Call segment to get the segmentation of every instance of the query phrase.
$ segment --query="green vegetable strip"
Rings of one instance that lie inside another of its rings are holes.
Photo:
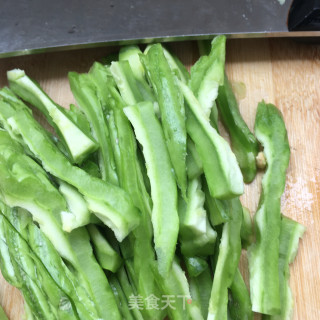
[[[201,159],[192,140],[187,136],[187,150],[186,161],[187,177],[191,180],[200,176],[203,172],[203,168]],[[163,49],[164,54],[169,64],[171,69],[176,75],[183,83],[187,84],[190,78],[190,75],[187,69],[177,57],[164,48]]]
[[[106,277],[106,276],[94,257],[92,248],[90,244],[89,235],[85,228],[83,227],[72,231],[69,238],[72,245],[77,255],[80,269],[86,276],[92,290],[95,304],[101,319],[121,319],[121,316],[116,304],[116,301],[111,288]]]
[[[266,104],[263,100],[258,106],[255,123],[255,133],[257,138],[264,147],[264,152],[267,162],[267,170],[262,181],[262,192],[259,205],[258,210],[254,218],[256,237],[256,242],[249,249],[250,288],[253,311],[271,315],[278,314],[281,309],[278,268],[279,262],[279,241],[281,222],[280,205],[281,201],[280,199],[285,187],[286,170],[289,162],[290,152],[286,128],[281,113],[273,104]]]
[[[0,305],[0,319],[3,320],[8,320],[8,319],[2,307]]]
[[[130,284],[126,271],[124,268],[125,267],[121,267],[119,271],[117,273],[117,277],[124,293],[129,305],[130,297],[135,296],[133,289],[133,288]],[[133,308],[131,311],[133,315],[133,317],[137,320],[142,320],[144,319],[141,313],[142,309],[141,311],[137,308]]]
[[[132,73],[136,81],[135,85],[138,89],[144,101],[146,100],[149,101],[156,102],[156,100],[153,92],[146,79],[145,75],[145,71],[143,66],[140,60],[140,56],[142,53],[140,49],[136,46],[128,46],[120,49],[119,55],[119,59],[120,65],[124,61],[128,61],[131,69],[128,73]],[[126,73],[126,77],[131,76]],[[139,100],[135,103],[140,102]]]
[[[135,206],[140,209],[141,212],[151,215],[151,199],[145,187],[142,174],[141,169],[138,163],[137,154],[137,144],[131,124],[125,115],[123,111],[125,104],[124,102],[115,88],[109,87],[109,92],[110,94],[107,113],[112,114],[112,118],[109,115],[109,119],[113,119],[114,123],[111,125],[114,129],[117,141],[113,141],[113,150],[115,157],[120,186],[129,193]]]
[[[66,266],[61,258],[54,249],[51,243],[34,224],[30,223],[28,226],[28,232],[29,234],[27,240],[29,245],[33,251],[40,259],[58,286],[70,297],[75,305],[80,319],[94,319],[98,316],[96,308],[94,304],[94,297],[85,274],[82,273],[79,267],[71,273],[69,269]],[[80,248],[74,248],[77,250]]]
[[[187,197],[187,203],[184,205],[179,205],[179,220],[180,222],[179,237],[181,244],[181,251],[184,256],[192,256],[196,255],[205,256],[213,254],[215,240],[217,235],[210,225],[206,212],[203,207],[205,199],[205,196],[201,189],[201,183],[199,178],[190,181],[188,186]]]
[[[20,288],[26,300],[32,307],[33,312],[41,319],[78,319],[77,315],[73,312],[72,304],[68,297],[58,288],[41,263],[33,254],[28,245],[19,235],[3,215],[0,215],[0,226],[1,242],[5,242],[4,246],[7,248],[15,275],[19,281],[18,288]],[[41,283],[39,285],[39,279],[41,279]],[[14,281],[13,285],[18,285]],[[10,276],[7,280],[10,282]]]
[[[93,213],[114,231],[118,240],[121,241],[139,224],[139,217],[136,208],[134,207],[130,198],[123,190],[109,183],[91,176],[81,169],[71,164],[68,160],[56,147],[53,142],[49,139],[42,128],[32,117],[28,112],[20,111],[14,117],[10,118],[10,124],[16,133],[20,134],[34,155],[41,161],[44,168],[53,175],[75,187],[85,198],[87,202],[89,210]]]
[[[44,170],[33,160],[23,153],[22,147],[12,140],[6,131],[0,131],[0,180],[1,200],[10,206],[18,206],[27,209],[32,213],[34,220],[38,222],[41,229],[55,245],[61,256],[73,264],[75,261],[74,254],[61,227],[61,220],[60,216],[63,211],[66,211],[66,204],[63,198],[60,194],[50,182]]]
[[[135,205],[140,209],[141,215],[140,224],[129,237],[131,254],[133,255],[133,266],[134,272],[130,272],[130,276],[136,284],[138,293],[142,296],[147,297],[158,292],[158,288],[156,288],[153,275],[149,265],[155,261],[155,254],[152,246],[153,232],[152,233],[150,197],[145,188],[143,179],[139,165],[136,156],[136,143],[133,131],[129,121],[126,117],[122,110],[117,109],[115,113],[116,128],[118,129],[118,145],[120,149],[119,170],[120,183],[123,188],[128,191],[134,201]],[[146,318],[158,319],[160,315],[158,310],[143,310],[142,312]],[[119,102],[117,107],[122,107]]]
[[[177,56],[171,53],[164,47],[162,47],[164,55],[172,71],[178,79],[187,84],[190,79],[190,74],[184,65],[179,59]],[[152,45],[148,45],[145,50],[144,53],[146,56]]]
[[[26,153],[29,155],[31,154],[27,147],[24,143],[23,139],[13,132],[10,126],[7,121],[7,120],[17,112],[17,110],[27,110],[30,112],[32,111],[19,99],[17,97],[9,88],[5,87],[0,90],[0,119],[1,127],[9,133],[12,138],[24,147]]]
[[[190,277],[197,277],[207,269],[209,268],[208,262],[207,262],[205,258],[197,257],[184,257],[184,261],[187,271],[187,272]]]
[[[89,157],[82,165],[81,168],[85,171],[90,175],[97,178],[101,179],[101,173],[98,165],[94,158],[90,159]]]
[[[100,89],[102,83],[104,87],[107,84],[111,86],[116,86],[114,79],[110,70],[110,66],[108,65],[104,65],[98,62],[94,62],[89,71],[89,73],[92,78],[92,79],[99,90],[99,94],[97,91],[97,94],[104,96],[103,91],[102,93]],[[105,107],[104,102],[105,101],[101,101],[101,102],[104,108]]]
[[[116,316],[117,310],[113,304],[113,296],[106,279],[100,267],[94,259],[89,241],[89,237],[83,228],[78,229],[70,234],[69,240],[73,250],[77,256],[74,266],[77,270],[77,279],[73,278],[68,271],[60,261],[54,254],[54,250],[50,249],[50,245],[44,238],[40,239],[41,235],[35,228],[29,230],[29,244],[32,244],[44,261],[44,264],[59,286],[62,286],[74,300],[78,309],[82,319],[96,319],[95,311],[92,309],[91,302],[86,296],[81,287],[77,283],[85,277],[85,282],[79,282],[89,289],[90,297],[92,294],[96,306],[102,302],[102,299],[107,299],[108,303],[98,308],[101,318],[106,319],[103,315],[108,316],[112,315]],[[64,274],[68,275],[67,279],[61,279]],[[49,248],[50,256],[46,257],[47,253]],[[62,266],[59,271],[58,266]],[[55,265],[51,264],[55,261]],[[72,283],[68,281],[69,278]]]
[[[241,244],[240,233],[242,218],[242,207],[239,199],[230,200],[231,214],[232,214],[231,221],[225,223],[222,230],[222,234],[214,276],[209,306],[208,320],[214,320],[212,319],[222,320],[227,319],[228,291],[232,284],[239,262],[241,251]]]
[[[86,115],[90,123],[90,124],[94,138],[96,139],[100,146],[98,151],[99,165],[102,177],[102,179],[114,184],[118,183],[112,151],[110,143],[110,137],[108,127],[103,114],[103,107],[99,98],[96,93],[97,89],[89,74],[79,74],[71,71],[68,75],[71,89],[76,100],[80,108]]]
[[[190,277],[190,289],[192,300],[197,302],[200,306],[202,315],[204,319],[206,319],[208,315],[209,303],[212,287],[212,277],[210,269],[206,269],[199,275],[195,277]]]
[[[146,70],[147,76],[155,92],[159,105],[162,125],[167,146],[172,164],[176,177],[177,183],[185,197],[187,185],[186,162],[186,138],[185,117],[185,113],[183,101],[183,96],[177,82],[177,80],[169,65],[162,48],[161,44],[157,44],[151,46],[146,55],[141,56],[142,62]]]
[[[195,144],[198,152],[203,164],[203,168],[211,195],[215,198],[232,198],[243,193],[243,179],[237,161],[228,144],[217,132],[210,124],[197,100],[190,89],[180,81],[179,83],[185,99],[187,118],[186,124],[188,133]]]
[[[61,211],[62,228],[64,231],[69,232],[79,227],[84,226],[90,223],[90,218],[91,214],[83,197],[76,189],[63,181],[59,181],[59,191],[64,197],[67,203],[70,212],[66,211]]]
[[[241,237],[242,247],[246,249],[247,247],[253,243],[254,239],[253,225],[252,222],[249,210],[247,208],[243,207],[243,222],[241,228]]]
[[[140,224],[129,237],[131,254],[133,254],[133,266],[134,272],[130,272],[130,276],[137,285],[137,290],[141,296],[148,297],[152,294],[157,295],[159,291],[155,284],[154,277],[149,265],[154,263],[155,259],[155,254],[152,245],[153,234],[151,220],[151,200],[145,186],[140,166],[138,162],[136,140],[130,123],[123,111],[124,103],[115,88],[108,87],[112,99],[109,103],[110,110],[107,111],[109,116],[109,122],[113,121],[112,126],[110,123],[110,128],[114,128],[111,132],[115,131],[114,136],[113,146],[119,179],[120,186],[129,193],[136,207],[140,209],[141,215]],[[161,311],[154,309],[149,310],[145,309],[142,312],[146,318],[157,319],[161,318]],[[123,244],[121,247],[122,251],[127,249]]]
[[[187,148],[186,163],[187,175],[190,180],[194,179],[200,176],[203,172],[203,168],[201,159],[192,140],[187,136]],[[164,48],[163,49],[164,54],[169,64],[171,69],[176,75],[183,83],[187,84],[190,79],[190,75],[187,69],[177,57]]]
[[[252,133],[243,119],[238,108],[238,104],[226,75],[225,76],[223,85],[219,87],[219,93],[217,99],[217,104],[221,118],[230,136],[232,148],[236,156],[245,181],[247,183],[251,182],[254,178],[257,172],[256,163],[256,159],[259,149],[258,141]]]
[[[155,273],[156,280],[164,295],[170,295],[169,299],[175,302],[171,304],[174,308],[168,306],[166,310],[167,310],[171,320],[181,320],[190,319],[199,320],[203,319],[200,309],[200,307],[197,302],[192,300],[189,304],[187,300],[191,298],[190,290],[188,282],[184,272],[181,268],[178,262],[174,259],[170,273],[164,278]]]
[[[128,61],[132,70],[133,73],[136,79],[142,82],[145,81],[145,71],[143,66],[140,60],[140,54],[142,54],[142,52],[139,48],[138,46],[132,45],[130,46],[126,46],[121,48],[119,52],[119,61]]]
[[[302,238],[303,234],[305,231],[305,227],[294,221],[282,215],[281,224],[280,240],[279,259],[279,280],[280,288],[281,310],[280,314],[271,316],[265,315],[263,316],[263,320],[286,320],[291,319],[292,315],[293,307],[293,301],[292,294],[290,289],[289,282],[290,273],[289,266],[294,260],[297,253],[299,242],[299,238]]]
[[[171,169],[171,165],[162,130],[160,124],[154,114],[152,103],[151,102],[141,103],[136,106],[128,107],[124,109],[125,114],[133,125],[137,139],[141,143],[151,185],[151,194],[153,203],[152,216],[152,221],[154,232],[155,249],[157,254],[159,271],[161,275],[165,276],[169,273],[173,259],[178,235],[179,223],[177,208],[177,189]]]
[[[26,110],[32,114],[32,112],[9,88],[5,87],[0,90],[0,122],[2,127],[9,133],[12,138],[21,144],[24,148],[27,155],[32,155],[28,147],[20,136],[14,133],[8,123],[8,119],[14,115],[18,110]],[[72,158],[63,142],[49,132],[47,130],[46,132],[49,138],[53,140],[53,141],[62,153],[72,161]],[[69,112],[68,111],[69,115],[73,112]]]
[[[177,57],[164,48],[163,47],[163,52],[168,62],[171,69],[181,81],[187,84],[190,78],[190,75],[187,69]]]
[[[135,104],[144,100],[142,95],[137,85],[137,82],[131,69],[130,65],[128,61],[124,60],[125,61],[111,62],[110,70],[117,85],[123,99],[127,105],[131,105]]]
[[[1,101],[0,104],[0,111],[3,120],[11,130],[10,134],[16,139],[17,135],[7,122],[9,116],[13,116],[17,111],[22,110],[26,112],[25,116],[28,117],[30,130],[34,130],[36,128],[30,128],[33,126],[37,128],[35,132],[37,136],[41,139],[41,135],[43,135],[42,143],[46,144],[45,141],[49,143],[53,147],[50,147],[50,153],[54,152],[56,156],[60,159],[60,166],[62,162],[79,173],[84,179],[80,179],[78,180],[82,186],[91,181],[93,177],[87,174],[83,171],[76,167],[72,167],[65,157],[53,146],[53,142],[51,138],[47,134],[44,129],[40,127],[38,123],[29,115],[27,111],[28,109],[21,101],[17,100],[15,96],[9,91],[10,95],[2,89],[1,94],[3,97],[3,91],[6,95],[4,96],[9,98],[5,102]],[[84,210],[80,216],[80,211],[75,214],[64,212],[63,216],[63,220],[64,226],[66,230],[71,230],[77,226],[82,225],[87,222],[88,214],[88,210],[83,204],[80,209]],[[72,186],[68,186],[68,191],[69,199],[69,203],[73,202],[73,207],[80,206],[80,195],[77,195],[77,190],[71,190]],[[106,208],[101,207],[97,209],[97,203],[91,200],[91,207],[94,206],[101,218],[110,225],[110,221],[107,220],[104,216],[110,214],[110,210]],[[86,200],[88,201],[88,192],[93,191],[95,199],[97,192],[95,192],[89,188],[83,187],[85,191]],[[63,180],[68,174],[61,172],[62,168],[60,167],[58,173]],[[75,181],[75,175],[68,175],[71,179],[71,183]],[[100,185],[103,182],[97,179],[94,179],[97,186],[98,180]],[[5,112],[8,108],[10,110],[10,114],[5,114]],[[33,142],[29,135],[27,135],[27,139],[32,142]],[[104,202],[105,200],[106,196],[100,195]],[[51,158],[48,163],[52,167]],[[78,187],[79,183],[75,183],[74,187]],[[97,189],[97,190],[102,188],[96,186]],[[26,145],[25,140],[22,144]],[[130,210],[131,214],[135,211]],[[21,140],[21,136],[18,140],[20,142]],[[73,191],[71,195],[69,191]],[[117,205],[117,201],[113,202]],[[78,201],[71,201],[76,199]],[[28,146],[25,147],[29,150]],[[118,204],[122,204],[119,201]],[[108,186],[112,187],[111,185]],[[114,201],[115,199],[111,200]]]
[[[206,116],[208,119],[211,111],[215,114],[215,121],[214,126],[217,127],[217,111],[214,103],[218,95],[218,87],[223,84],[224,77],[226,38],[225,36],[218,36],[213,39],[211,45],[211,50],[209,54],[201,57],[191,69],[191,78],[189,84],[189,86],[198,100]]]
[[[76,270],[71,273],[53,246],[53,245],[32,221],[28,212],[22,209],[12,209],[0,203],[2,213],[19,234],[28,244],[30,248],[41,262],[57,285],[62,290],[70,297],[76,308],[80,319],[94,319],[98,317],[94,306],[90,296],[90,290],[82,275]]]
[[[208,215],[211,225],[214,226],[220,225],[230,220],[230,205],[228,200],[221,200],[213,198],[210,194],[207,183],[206,183],[205,179],[202,179],[203,183],[203,187],[205,194],[205,207],[208,213]]]
[[[110,284],[117,302],[118,308],[120,311],[123,319],[130,320],[134,320],[134,319],[129,309],[128,302],[119,282],[116,276],[112,274],[111,273],[108,277]]]
[[[114,273],[119,269],[122,263],[122,260],[118,253],[114,250],[96,226],[91,224],[87,228],[94,248],[95,254],[100,265],[103,269],[108,270]]]
[[[187,174],[189,179],[191,180],[197,178],[201,175],[203,174],[203,167],[201,159],[192,140],[188,137],[187,142],[187,155],[186,160]]]
[[[11,258],[9,250],[8,245],[5,240],[5,235],[4,230],[6,225],[3,221],[3,217],[1,214],[0,219],[0,233],[1,237],[0,244],[0,258],[1,256],[0,262],[1,272],[6,281],[20,290],[24,296],[25,303],[31,305],[35,308],[35,312],[39,315],[43,314],[43,310],[39,308],[37,309],[38,305],[34,303],[39,303],[39,298],[43,298],[39,295],[37,299],[32,291],[34,290],[29,290],[27,285],[27,281],[22,281],[19,270],[17,270],[16,264],[13,258]]]
[[[16,69],[11,71],[7,74],[11,89],[19,96],[39,109],[46,117],[49,123],[56,129],[57,133],[64,143],[68,150],[74,162],[80,163],[91,153],[97,149],[98,147],[91,137],[87,135],[73,122],[72,118],[68,116],[68,112],[53,102],[40,87],[39,85],[28,77],[23,70]]]
[[[77,125],[80,129],[88,135],[91,135],[91,130],[90,123],[87,118],[85,114],[79,108],[73,104],[70,104],[70,108],[65,110],[72,119]]]
[[[198,48],[200,55],[201,56],[208,55],[210,53],[211,49],[211,41],[209,40],[198,40],[197,42]]]
[[[238,268],[234,276],[233,282],[230,288],[229,300],[228,309],[232,320],[253,320],[253,315],[249,292],[239,270]]]

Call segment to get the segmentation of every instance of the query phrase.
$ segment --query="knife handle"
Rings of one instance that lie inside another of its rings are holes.
[[[293,0],[291,7],[289,11],[288,22],[288,27],[289,31],[320,31],[320,0]]]

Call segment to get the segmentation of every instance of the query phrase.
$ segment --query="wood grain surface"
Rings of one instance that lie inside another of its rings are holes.
[[[246,85],[246,95],[239,101],[242,114],[252,130],[253,126],[257,103],[262,100],[276,104],[283,113],[288,132],[291,149],[291,158],[287,178],[286,190],[282,200],[282,212],[306,226],[307,230],[300,244],[298,255],[291,269],[291,277],[290,282],[294,298],[294,320],[320,320],[320,159],[320,46],[298,42],[287,39],[248,39],[246,40],[229,40],[227,44],[227,73],[234,84],[241,82]],[[66,107],[74,101],[70,91],[67,79],[67,71],[86,72],[94,61],[117,49],[118,48],[101,48],[0,59],[0,87],[6,85],[6,71],[16,67],[26,70],[27,74],[36,79],[56,102]],[[23,301],[18,291],[10,286],[0,277],[0,303],[11,320],[23,319]],[[167,45],[188,66],[194,63],[198,57],[197,45],[193,42],[181,42]],[[244,205],[248,207],[253,215],[257,207],[260,191],[261,173],[251,185],[246,186],[246,192],[242,199]],[[244,253],[241,260],[243,271],[247,263]]]

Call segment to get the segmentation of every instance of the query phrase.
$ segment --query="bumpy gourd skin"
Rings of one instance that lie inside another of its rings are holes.
[[[135,284],[137,292],[144,297],[152,295],[160,296],[160,292],[156,285],[153,273],[150,267],[151,264],[155,263],[155,255],[152,243],[153,233],[151,219],[151,200],[150,196],[147,192],[137,154],[137,143],[135,138],[133,129],[123,110],[126,105],[115,86],[107,85],[104,81],[99,81],[99,86],[100,94],[104,96],[106,108],[104,113],[108,116],[108,120],[111,136],[111,142],[114,155],[119,182],[120,187],[124,189],[131,197],[134,204],[140,211],[140,224],[129,236],[127,240],[121,243],[120,246],[122,253],[127,252],[132,256],[132,261],[125,258],[125,264],[132,266],[127,268],[131,281]],[[163,310],[145,309],[140,311],[144,317],[156,320],[163,318]],[[128,293],[128,289],[125,296],[129,297]],[[140,310],[134,310],[135,313]]]
[[[92,132],[94,137],[99,144],[98,155],[99,166],[102,178],[102,179],[117,185],[118,179],[115,169],[114,158],[111,147],[110,136],[109,130],[103,112],[103,106],[100,98],[97,93],[97,89],[92,74],[79,74],[75,72],[70,72],[68,75],[71,89],[76,100],[80,108],[86,116],[89,121]],[[97,63],[94,69],[97,73],[100,71]],[[104,70],[103,65],[100,69]]]
[[[162,126],[168,151],[175,174],[177,183],[181,190],[184,198],[186,194],[187,184],[186,161],[186,142],[187,136],[185,124],[185,111],[184,107],[183,96],[177,82],[176,77],[171,68],[165,56],[161,44],[151,45],[146,55],[141,56],[141,60],[146,70],[147,76],[154,90],[159,106]]]
[[[46,170],[56,177],[74,186],[84,197],[88,205],[89,210],[94,213],[115,232],[117,239],[121,242],[139,223],[139,215],[128,194],[122,189],[100,179],[91,176],[83,170],[71,164],[65,156],[59,151],[54,143],[48,137],[43,129],[32,117],[28,112],[22,110],[10,118],[10,124],[14,131],[20,134],[32,152],[41,162],[45,170]]]
[[[212,197],[220,199],[232,199],[242,194],[244,189],[243,182],[243,178],[235,156],[232,152],[230,147],[227,142],[223,139],[211,125],[199,103],[190,88],[186,86],[183,82],[179,81],[179,84],[185,99],[186,113],[187,118],[186,123],[187,131],[194,143],[201,159],[205,176],[207,181],[209,190]]]
[[[0,216],[0,233],[2,245],[0,245],[1,269],[6,280],[20,289],[24,298],[33,311],[33,314],[39,319],[46,319],[55,320],[62,319],[66,320],[79,319],[76,314],[75,310],[73,310],[70,298],[57,286],[44,267],[41,262],[34,254],[31,250],[28,244],[13,227],[2,213]],[[59,307],[62,300],[64,304],[64,308]],[[40,277],[41,282],[38,281]]]
[[[223,85],[219,87],[219,91],[217,99],[217,104],[220,116],[223,123],[229,133],[231,141],[232,149],[235,154],[244,178],[244,182],[248,183],[253,180],[257,172],[256,163],[256,159],[259,149],[258,141],[248,128],[240,113],[236,99],[226,75],[225,76]]]
[[[16,69],[8,71],[7,75],[11,90],[12,90],[20,97],[37,108],[43,113],[47,120],[55,129],[60,139],[68,153],[72,162],[78,163],[82,163],[85,158],[98,149],[98,144],[94,141],[89,133],[82,130],[75,122],[65,109],[53,102],[45,92],[41,89],[40,85],[28,77],[23,70]]]
[[[171,164],[165,141],[163,132],[159,122],[154,113],[153,107],[151,102],[145,102],[134,106],[126,107],[124,111],[134,128],[137,139],[143,147],[143,152],[145,159],[151,186],[151,195],[153,203],[152,216],[152,221],[154,233],[154,240],[158,261],[159,271],[162,276],[167,276],[170,271],[174,257],[179,228],[179,223],[177,203],[177,187],[172,173]]]
[[[217,36],[212,40],[209,52],[205,52],[209,55],[203,55],[191,68],[191,77],[189,82],[189,86],[198,100],[207,118],[212,114],[213,126],[216,130],[218,126],[218,112],[215,103],[218,93],[218,89],[223,83],[224,78],[226,43],[226,36]]]
[[[228,306],[228,310],[232,320],[253,320],[253,314],[250,296],[248,289],[240,272],[239,267],[235,274],[232,284],[230,288],[230,292]]]
[[[266,104],[263,100],[258,106],[255,123],[255,133],[257,138],[264,148],[264,152],[267,162],[267,169],[262,181],[262,192],[258,210],[254,218],[255,222],[256,242],[249,249],[250,288],[253,311],[271,315],[278,314],[281,308],[278,268],[279,260],[279,240],[281,224],[281,216],[280,212],[281,198],[285,185],[286,171],[289,163],[290,151],[286,128],[281,113],[273,104]]]
[[[99,308],[100,318],[104,314],[109,315],[113,315],[115,319],[119,319],[118,315],[118,311],[115,307],[111,289],[105,276],[101,268],[94,258],[88,235],[85,228],[79,228],[68,234],[63,232],[60,218],[61,212],[67,210],[66,202],[62,196],[54,186],[50,182],[46,173],[35,161],[24,154],[21,146],[11,139],[7,132],[0,130],[0,187],[2,200],[7,204],[13,207],[21,207],[29,210],[32,214],[34,219],[39,225],[41,229],[47,236],[59,253],[77,273],[77,279],[89,292],[89,298],[85,298],[80,287],[80,294],[81,304],[87,303],[87,306],[82,310],[81,305],[79,313],[85,314],[84,319],[88,319],[95,318],[94,313],[89,303],[92,299],[99,304]],[[29,272],[28,268],[33,269],[31,264],[19,266],[19,261],[17,261],[16,274],[20,274],[22,278],[25,272]],[[73,291],[64,279],[58,278],[64,285],[62,290],[68,290],[68,294]],[[43,286],[52,280],[45,273],[42,278]],[[30,232],[28,241],[31,242],[31,238],[34,234]],[[41,239],[41,246],[45,247],[45,241]],[[25,295],[32,295],[30,288]],[[98,303],[105,299],[108,303]],[[31,279],[30,287],[34,287]],[[58,315],[56,319],[64,319]],[[74,292],[77,297],[79,293]],[[10,239],[6,236],[7,241]],[[62,274],[66,272],[64,269]],[[2,212],[5,210],[1,208]]]
[[[293,310],[293,299],[291,291],[289,284],[289,280],[290,274],[289,266],[294,260],[298,251],[299,239],[302,238],[303,234],[305,231],[305,227],[297,222],[290,219],[282,215],[281,224],[280,240],[279,259],[279,278],[280,290],[281,308],[281,312],[277,315],[269,316],[271,315],[264,315],[262,320],[284,320],[291,319],[292,314]]]
[[[223,225],[222,234],[219,247],[219,254],[218,252],[213,282],[209,304],[208,320],[227,320],[228,294],[228,290],[231,286],[233,282],[234,276],[237,270],[241,252],[241,237],[240,237],[242,218],[242,206],[238,197],[229,201],[231,215],[230,220]]]

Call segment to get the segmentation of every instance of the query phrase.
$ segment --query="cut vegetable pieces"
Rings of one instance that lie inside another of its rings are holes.
[[[130,65],[128,61],[124,60],[125,61],[112,62],[110,69],[111,72],[123,99],[127,105],[133,105],[144,100],[142,95],[138,87],[137,82],[131,69]]]
[[[250,298],[249,292],[243,279],[239,269],[237,269],[230,289],[228,308],[230,316],[232,320],[253,320],[253,313]]]
[[[189,86],[198,100],[206,117],[209,118],[210,113],[214,112],[215,126],[217,128],[217,110],[215,105],[215,101],[218,95],[218,87],[223,84],[224,76],[225,60],[226,36],[218,36],[213,39],[211,43],[211,50],[209,55],[205,55],[200,58],[191,69],[191,78],[189,84]]]
[[[244,189],[243,184],[243,178],[236,159],[228,144],[217,132],[210,124],[193,93],[186,85],[179,81],[180,86],[185,99],[187,120],[186,121],[187,131],[196,146],[196,148],[202,161],[204,171],[211,196],[215,198],[224,199],[233,198],[242,194]]]
[[[75,187],[84,197],[87,203],[89,210],[93,213],[114,231],[118,240],[121,241],[139,224],[139,215],[130,198],[124,190],[100,179],[91,176],[83,170],[71,164],[66,157],[62,154],[48,137],[41,126],[36,122],[28,112],[22,110],[9,119],[10,124],[14,131],[20,134],[36,158],[40,160],[45,170],[60,179]]]
[[[257,138],[261,143],[264,148],[264,152],[267,162],[267,169],[262,181],[262,192],[258,210],[255,215],[254,219],[256,236],[256,242],[249,249],[250,288],[253,311],[271,315],[279,314],[281,307],[278,268],[279,262],[279,240],[281,225],[281,216],[280,212],[281,198],[285,185],[286,171],[289,163],[290,151],[287,133],[281,113],[273,104],[266,104],[263,100],[258,106],[255,123],[255,133]]]
[[[66,201],[69,211],[62,211],[61,214],[62,229],[67,232],[70,232],[75,229],[79,227],[84,226],[90,223],[91,212],[90,213],[86,202],[81,194],[77,190],[77,189],[66,183],[60,180],[59,183],[59,191],[64,197]]]
[[[223,225],[221,240],[216,265],[214,272],[214,276],[209,306],[208,320],[227,320],[228,294],[228,290],[232,284],[239,262],[241,251],[241,243],[240,234],[242,219],[242,206],[239,199],[235,197],[235,199],[230,200],[231,215],[231,220]]]
[[[185,198],[187,185],[186,162],[186,138],[185,115],[183,96],[177,82],[176,77],[171,69],[160,44],[155,44],[150,47],[146,55],[141,55],[141,60],[146,70],[147,76],[152,86],[159,104],[162,126],[173,169],[176,177],[177,183],[181,190]]]
[[[67,210],[65,200],[54,186],[50,182],[44,170],[32,159],[23,153],[22,147],[12,140],[7,132],[0,130],[0,196],[2,201],[9,206],[14,207],[14,206],[21,207],[31,212],[35,221],[37,222],[42,230],[53,243],[60,254],[71,263],[75,262],[74,254],[62,229],[60,217],[61,213]]]
[[[93,244],[95,255],[100,265],[103,269],[108,270],[114,273],[119,269],[122,264],[122,260],[119,254],[114,250],[100,231],[96,226],[91,224],[87,227],[91,240]]]
[[[244,249],[248,249],[246,248],[253,243],[254,239],[254,233],[253,226],[249,210],[247,208],[243,207],[243,219],[241,227],[241,238],[242,246]]]
[[[290,273],[289,266],[294,260],[297,253],[299,243],[299,239],[302,238],[303,234],[305,231],[305,227],[298,223],[282,215],[281,224],[280,238],[279,261],[279,284],[280,288],[281,310],[279,315],[275,315],[271,316],[265,315],[263,316],[263,320],[287,320],[291,319],[293,308],[293,300],[291,290],[289,286],[289,281]]]
[[[207,262],[205,258],[197,257],[184,257],[184,262],[189,276],[192,277],[196,277],[203,273],[205,270],[209,268],[208,262]]]
[[[119,52],[119,61],[128,61],[132,70],[133,73],[136,79],[140,81],[146,81],[145,78],[145,71],[143,66],[140,60],[140,56],[142,53],[138,46],[132,45],[130,46],[126,46],[121,48]]]
[[[93,136],[100,145],[98,152],[99,166],[102,178],[102,179],[117,185],[118,179],[115,170],[115,165],[111,145],[109,131],[103,111],[102,99],[97,94],[97,87],[92,79],[93,75],[91,74],[79,74],[75,72],[70,72],[68,75],[71,89],[76,100],[80,108],[84,113],[89,121]],[[107,83],[107,78],[105,80]]]
[[[105,320],[112,319],[122,319],[119,311],[117,307],[116,301],[106,276],[101,267],[96,260],[93,254],[93,251],[90,242],[89,234],[84,227],[75,230],[70,234],[69,238],[72,246],[76,252],[80,270],[85,275],[87,280],[90,285],[94,299],[95,305],[98,311],[100,318]]]
[[[32,311],[38,319],[63,319],[67,320],[78,319],[76,312],[73,309],[72,303],[67,295],[59,289],[42,264],[34,255],[26,242],[1,213],[0,218],[0,233],[2,245],[0,246],[1,260],[3,260],[2,266],[5,265],[6,270],[9,266],[10,273],[4,272],[6,279],[20,289],[28,304],[32,307]],[[42,281],[39,284],[39,277]]]
[[[74,123],[72,119],[64,109],[53,102],[40,87],[40,86],[28,77],[23,70],[15,69],[8,72],[7,74],[11,89],[19,96],[39,109],[46,117],[49,123],[56,129],[57,133],[64,143],[71,156],[73,161],[80,164],[89,154],[95,151],[99,147],[91,137],[87,135]]]
[[[151,184],[151,195],[153,203],[152,216],[152,220],[154,235],[155,248],[157,256],[160,275],[167,276],[171,268],[177,240],[179,227],[179,221],[177,209],[177,190],[176,185],[172,171],[170,159],[165,142],[163,133],[159,122],[154,114],[153,107],[151,102],[140,103],[136,106],[126,107],[124,111],[134,128],[137,139],[143,147],[143,152],[147,167],[148,176]]]
[[[191,75],[176,56],[158,44],[148,45],[143,54],[138,46],[128,46],[102,60],[106,65],[95,62],[87,74],[69,73],[70,86],[79,107],[73,105],[67,110],[54,103],[36,82],[17,69],[8,72],[9,85],[18,95],[41,111],[55,130],[54,135],[33,118],[32,110],[8,88],[0,89],[0,269],[7,280],[20,289],[25,299],[26,317],[30,320],[121,320],[162,320],[168,317],[172,320],[252,320],[254,311],[264,312],[264,320],[289,320],[292,310],[292,298],[289,286],[289,264],[293,261],[304,227],[280,214],[280,198],[284,188],[286,170],[290,154],[286,131],[281,115],[273,105],[259,103],[255,126],[256,139],[242,118],[225,71],[226,36],[218,36],[204,44],[201,57],[191,69]],[[253,224],[248,210],[242,207],[239,197],[244,192],[244,182],[252,182],[258,169],[267,169],[262,182],[262,193]],[[238,268],[242,248],[248,249],[251,297]],[[229,133],[232,147],[219,133],[218,108],[222,122]],[[259,141],[264,149],[258,156]]]
[[[196,301],[199,304],[203,318],[203,319],[207,319],[209,306],[209,302],[212,288],[212,277],[210,269],[209,268],[205,270],[202,273],[195,277],[190,277],[190,289],[192,300],[192,301]]]
[[[56,250],[53,245],[43,233],[32,221],[31,215],[26,211],[20,208],[10,208],[1,203],[0,203],[2,215],[8,220],[13,227],[28,244],[35,256],[39,259],[59,288],[67,294],[74,304],[80,319],[85,320],[92,319],[96,319],[98,315],[92,300],[89,285],[85,280],[83,276],[78,270],[74,269],[70,271]]]
[[[187,300],[191,298],[190,290],[188,282],[184,272],[179,265],[178,261],[174,260],[172,266],[171,272],[164,278],[160,277],[155,274],[155,278],[162,291],[167,294],[162,297],[172,306],[167,308],[169,315],[172,320],[183,320],[187,319],[194,320],[202,320],[203,318],[201,312],[200,307],[197,301]]]
[[[235,154],[244,178],[245,183],[251,182],[254,178],[257,172],[256,163],[256,159],[259,149],[258,141],[249,129],[242,117],[239,110],[237,101],[233,92],[230,84],[226,75],[225,75],[223,84],[219,88],[219,93],[217,99],[217,103],[220,115],[225,127],[229,133],[230,136],[232,149]]]
[[[217,235],[210,225],[206,210],[203,207],[205,199],[205,195],[201,189],[201,185],[200,178],[189,181],[187,196],[187,203],[183,204],[179,204],[179,220],[180,222],[179,237],[182,255],[191,257],[196,255],[201,256],[205,256],[212,255],[214,250],[214,245]],[[179,202],[185,202],[182,198]]]

